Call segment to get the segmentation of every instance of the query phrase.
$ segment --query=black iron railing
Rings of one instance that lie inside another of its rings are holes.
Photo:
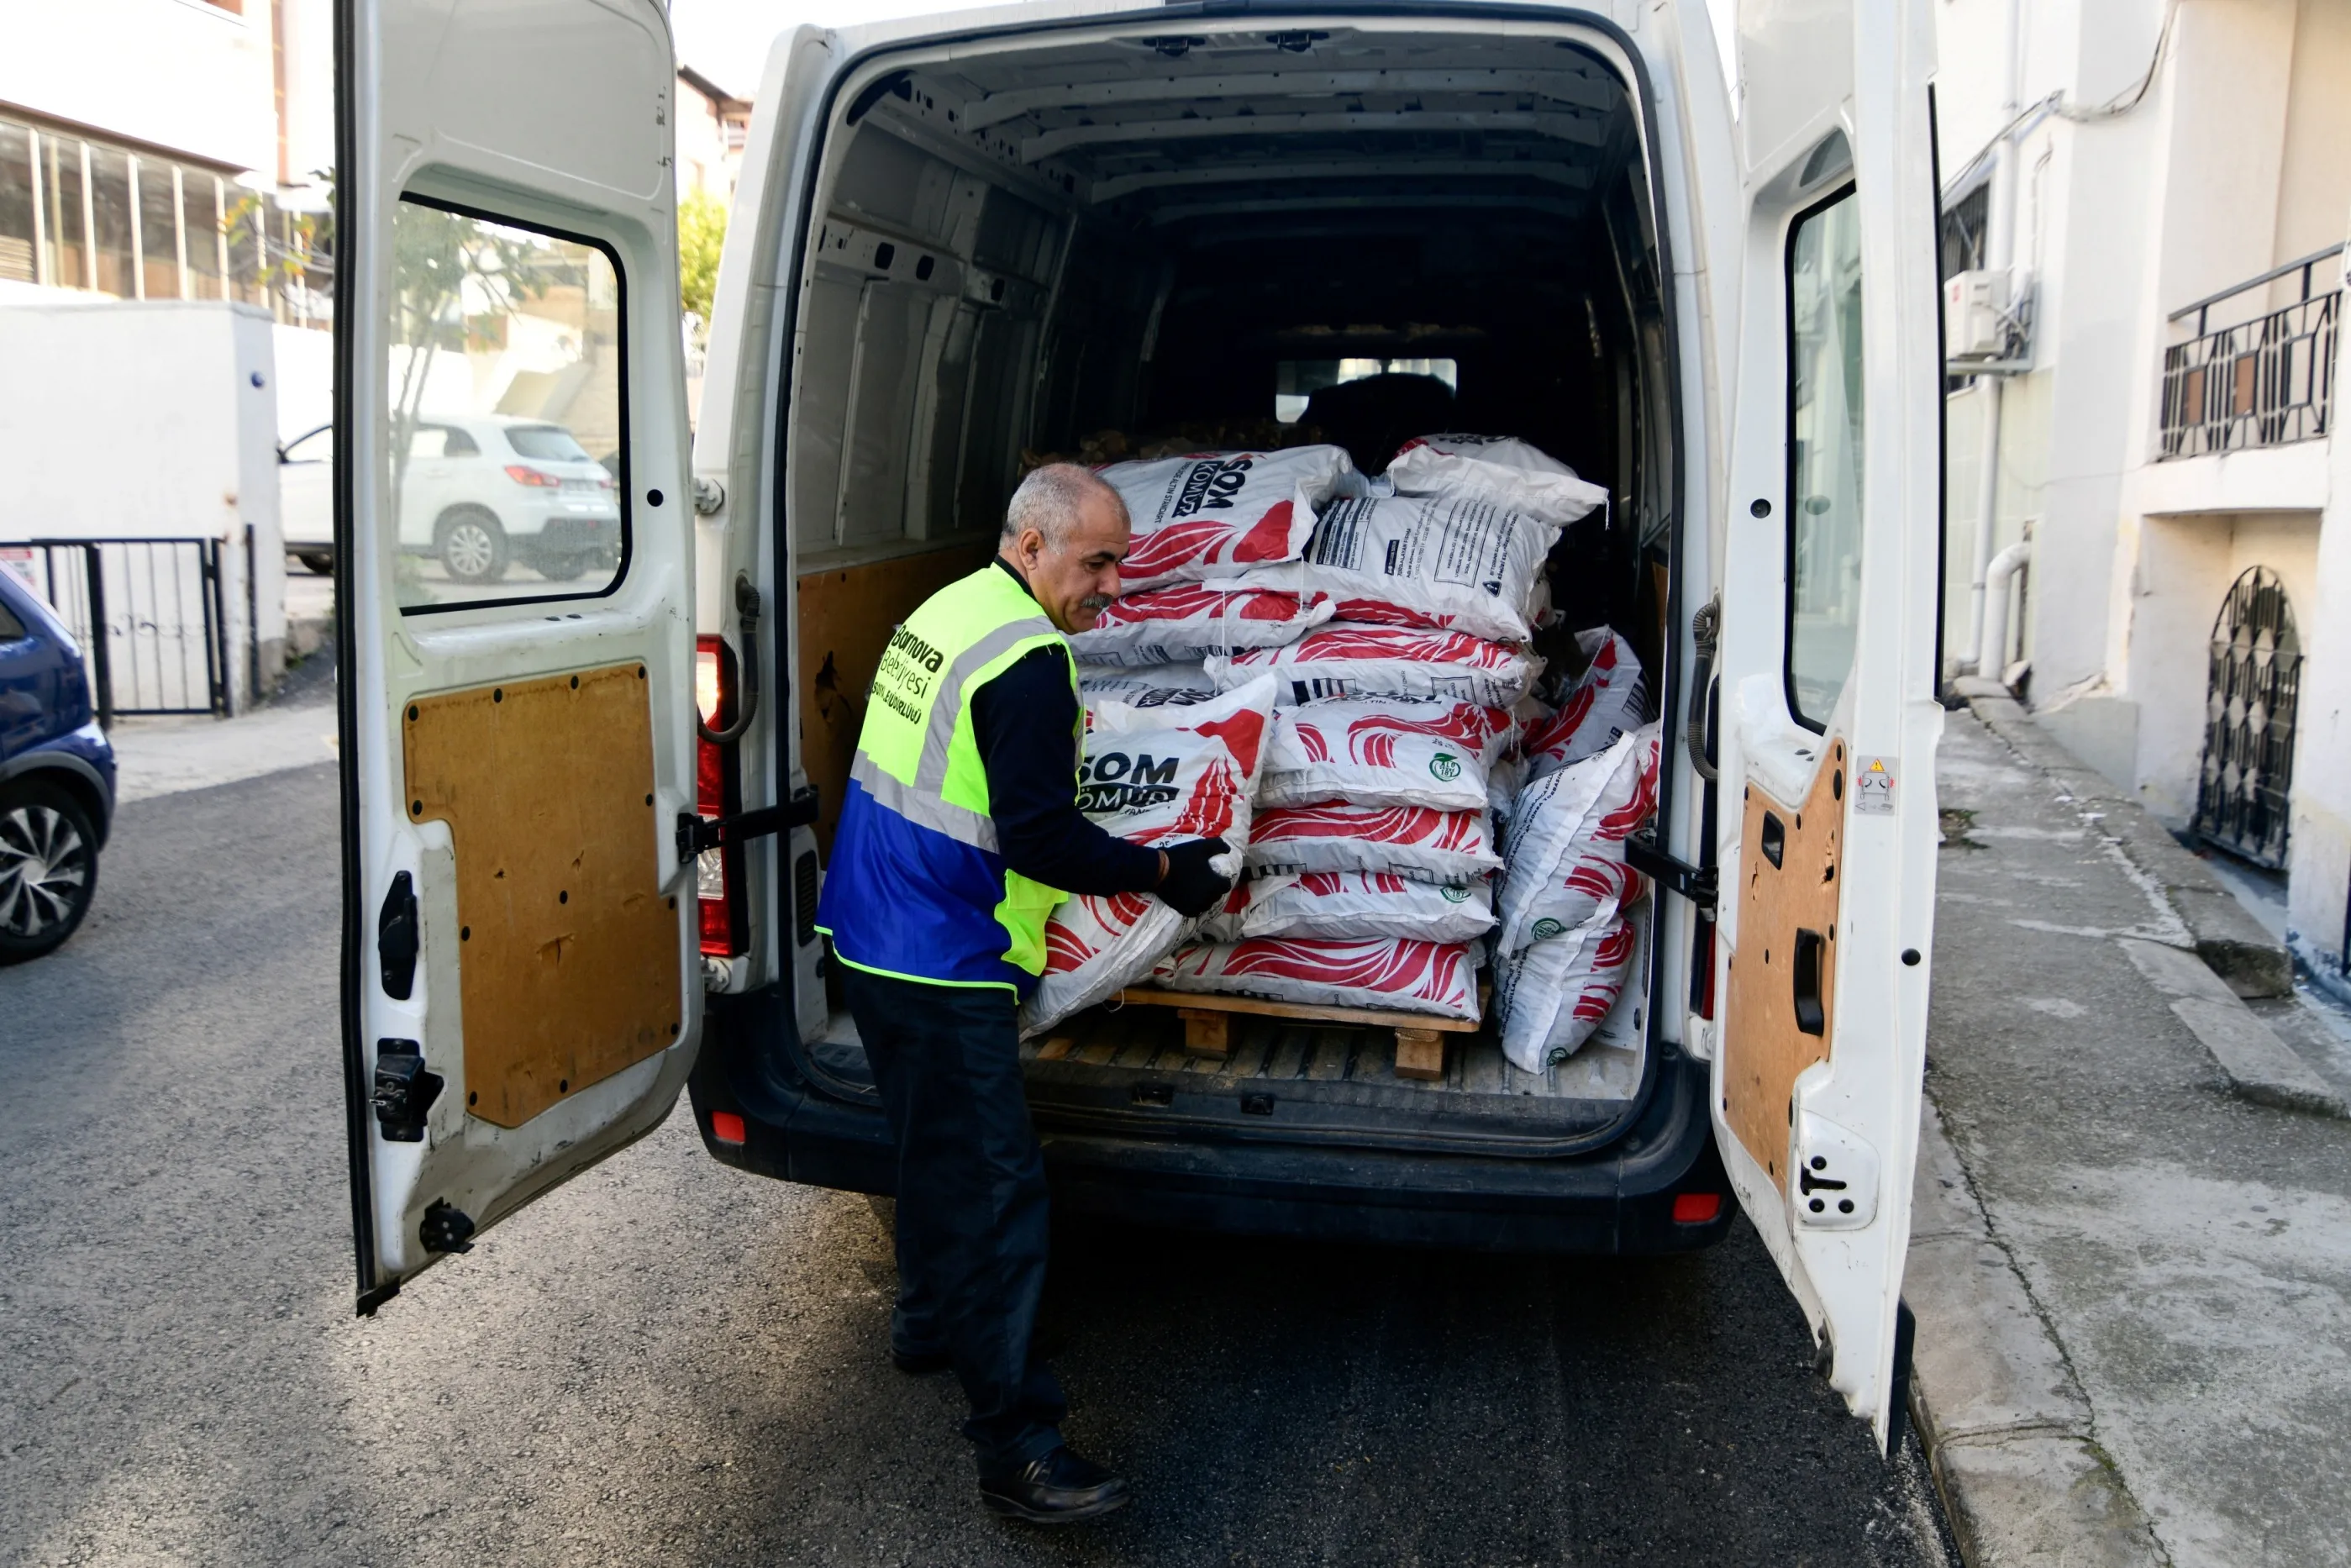
[[[34,587],[63,620],[84,652],[101,725],[121,716],[228,712],[230,667],[220,541],[202,538],[50,539],[26,540]]]
[[[2187,457],[2323,438],[2329,433],[2341,290],[2335,277],[2321,278],[2320,268],[2343,252],[2339,244],[2185,307],[2168,319],[2190,327],[2193,336],[2167,349],[2164,362],[2160,458]],[[2239,324],[2214,329],[2210,324],[2216,307],[2299,274],[2299,299]]]

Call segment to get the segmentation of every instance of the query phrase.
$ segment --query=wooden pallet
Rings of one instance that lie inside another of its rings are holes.
[[[1230,1055],[1230,1018],[1235,1014],[1394,1030],[1396,1041],[1395,1073],[1401,1078],[1435,1082],[1444,1077],[1446,1034],[1473,1032],[1480,1026],[1474,1021],[1403,1011],[1290,1003],[1242,996],[1169,991],[1150,988],[1128,988],[1120,994],[1121,1004],[1174,1008],[1183,1023],[1187,1053],[1221,1060]]]

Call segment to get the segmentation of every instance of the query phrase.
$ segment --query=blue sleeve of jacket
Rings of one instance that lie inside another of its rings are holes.
[[[1079,712],[1066,649],[1046,645],[1030,653],[982,687],[973,700],[975,737],[987,778],[991,810],[1000,852],[1011,869],[1047,886],[1075,894],[1148,892],[1157,884],[1158,851],[1114,836],[1087,819],[1078,808],[1074,742]]]

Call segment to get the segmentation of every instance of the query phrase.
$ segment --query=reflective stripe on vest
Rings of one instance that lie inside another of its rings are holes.
[[[836,955],[852,966],[907,978],[960,985],[1002,985],[1024,992],[1043,969],[1043,926],[1063,894],[1022,877],[1002,863],[972,716],[973,701],[989,680],[1040,646],[1067,644],[1017,580],[993,563],[937,592],[894,631],[875,674],[820,904],[818,925],[833,937]],[[1072,733],[1073,782],[1081,734]]]

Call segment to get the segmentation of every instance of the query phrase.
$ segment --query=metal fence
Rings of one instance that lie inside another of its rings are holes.
[[[226,640],[228,622],[219,541],[201,538],[35,539],[15,549],[27,550],[30,582],[68,624],[89,662],[95,701],[102,725],[120,716],[228,712],[231,665]]]
[[[2176,324],[2191,322],[2193,336],[2167,349],[2164,361],[2160,457],[2186,457],[2322,438],[2329,434],[2341,289],[2333,286],[2313,297],[2318,267],[2342,253],[2339,244],[2184,308],[2169,318]],[[2241,323],[2213,329],[2209,324],[2216,307],[2299,274],[2299,299]]]

